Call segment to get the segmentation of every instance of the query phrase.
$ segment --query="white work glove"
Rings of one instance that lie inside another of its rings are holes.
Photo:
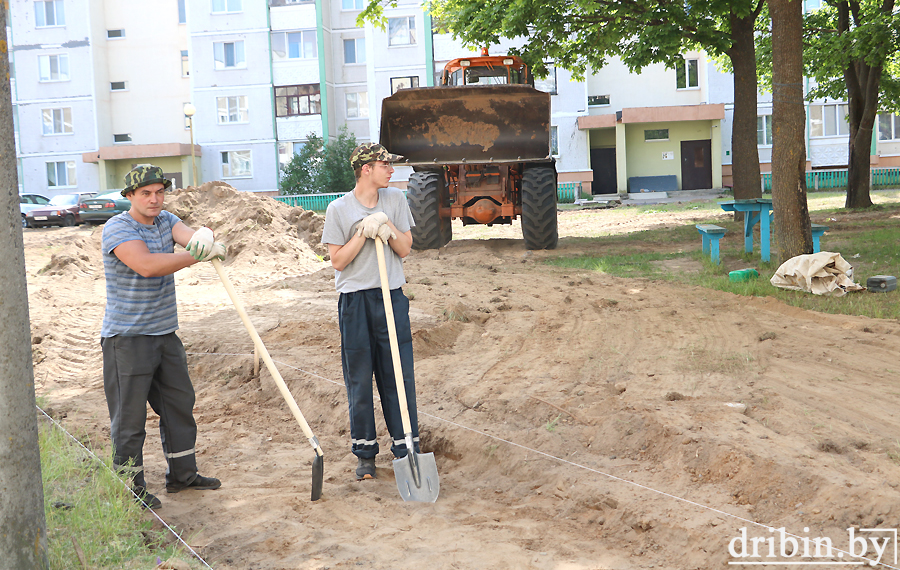
[[[220,242],[215,242],[209,253],[203,258],[198,261],[210,261],[214,259],[217,259],[224,262],[226,255],[226,249],[224,245]]]
[[[387,223],[386,223],[379,227],[376,235],[385,243],[388,243],[388,239],[392,238],[396,238],[396,236]]]
[[[368,239],[374,239],[376,236],[380,227],[388,221],[387,215],[383,212],[378,212],[365,217],[358,225],[356,233],[357,236],[361,235]]]
[[[207,256],[211,253],[214,245],[214,238],[212,230],[207,227],[200,227],[193,235],[186,246],[186,250],[198,261],[204,261]]]

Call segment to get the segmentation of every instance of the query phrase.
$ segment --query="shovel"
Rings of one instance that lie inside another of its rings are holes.
[[[435,459],[433,453],[422,454],[415,451],[403,376],[386,267],[384,249],[385,243],[377,236],[375,242],[387,324],[400,409],[407,450],[407,457],[393,460],[393,468],[399,492],[404,501],[435,502],[438,497],[440,485]]]
[[[322,493],[324,473],[324,461],[322,449],[280,374],[247,314],[231,283],[218,259],[213,259],[212,263],[222,282],[243,323],[248,331],[281,393],[305,435],[316,452],[312,465],[312,477],[311,500],[316,501],[321,497]]]

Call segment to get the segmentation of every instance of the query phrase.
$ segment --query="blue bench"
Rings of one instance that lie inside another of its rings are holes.
[[[811,227],[813,242],[813,253],[816,253],[820,251],[820,238],[824,233],[824,232],[828,231],[829,227],[821,224],[812,223]]]
[[[708,224],[697,224],[696,227],[701,235],[702,239],[702,249],[704,254],[710,253],[712,262],[720,264],[719,251],[719,240],[726,234],[726,229],[716,225]]]

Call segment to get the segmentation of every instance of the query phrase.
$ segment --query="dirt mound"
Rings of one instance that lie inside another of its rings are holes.
[[[40,275],[66,275],[72,273],[78,273],[90,275],[102,270],[102,254],[100,249],[101,233],[99,228],[87,237],[76,239],[65,244],[59,252],[53,253],[49,262],[38,271]]]

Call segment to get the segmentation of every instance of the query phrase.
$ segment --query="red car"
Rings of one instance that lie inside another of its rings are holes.
[[[86,193],[75,193],[58,195],[51,198],[49,204],[26,213],[26,224],[31,228],[56,225],[63,226],[74,226],[83,222],[80,217],[80,206],[83,201],[95,195],[95,191]]]

